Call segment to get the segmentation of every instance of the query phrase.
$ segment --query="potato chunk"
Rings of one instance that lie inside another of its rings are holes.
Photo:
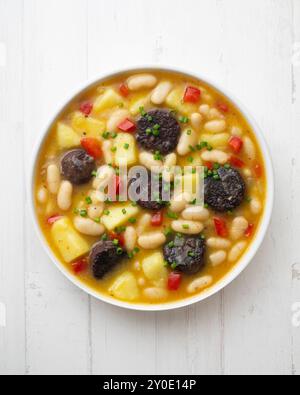
[[[162,286],[166,285],[168,275],[168,271],[166,267],[165,268],[165,263],[163,255],[161,252],[155,252],[143,260],[142,265],[142,266],[144,273],[148,280],[152,281],[156,286]]]
[[[197,106],[193,104],[183,102],[184,92],[184,88],[174,88],[168,96],[166,100],[166,104],[172,109],[176,110],[180,113],[184,115],[189,115],[197,111]]]
[[[56,246],[60,252],[65,262],[69,263],[86,254],[89,252],[90,246],[85,240],[74,228],[71,222],[68,218],[64,217],[63,218],[55,222],[52,227],[51,232],[52,237],[54,242]]]
[[[75,112],[72,117],[72,119],[71,123],[74,130],[79,133],[86,133],[87,138],[88,137],[93,137],[97,138],[101,137],[101,136],[105,130],[106,124],[105,126],[105,122],[96,119],[91,117],[86,117],[80,112]]]
[[[115,158],[115,162],[117,166],[131,166],[137,163],[137,153],[136,142],[135,137],[128,133],[119,133],[114,142],[114,147],[116,151]]]
[[[109,293],[113,296],[119,299],[126,301],[132,301],[136,300],[139,296],[139,290],[137,282],[133,274],[129,272],[125,272],[119,276],[112,285],[109,290]]]
[[[80,137],[73,129],[73,128],[63,123],[59,122],[57,126],[57,141],[58,145],[61,150],[66,149],[74,148],[75,147],[80,146]]]
[[[122,97],[112,89],[107,89],[104,93],[97,98],[94,104],[94,111],[95,113],[99,113],[101,111],[113,108],[119,105],[124,104],[124,101]]]
[[[112,207],[107,210],[107,213],[104,213],[101,220],[102,224],[110,231],[114,230],[115,228],[123,225],[127,223],[129,219],[135,216],[139,213],[139,208],[137,207],[133,207],[131,203],[129,204],[118,204]]]

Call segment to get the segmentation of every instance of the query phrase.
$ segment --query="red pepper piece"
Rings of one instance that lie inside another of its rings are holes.
[[[129,95],[129,91],[128,86],[124,83],[123,83],[119,86],[119,90],[120,94],[124,97],[127,97]]]
[[[179,288],[181,283],[182,277],[183,276],[179,273],[171,272],[168,278],[168,289],[172,291],[177,291]]]
[[[198,88],[190,86],[186,88],[184,96],[184,99],[183,99],[185,103],[195,103],[199,102],[201,96],[201,92]]]
[[[89,102],[86,102],[82,103],[80,107],[80,111],[86,116],[89,116],[91,113],[93,109],[93,104]]]
[[[240,159],[236,157],[232,156],[229,161],[229,162],[231,166],[239,168],[243,168],[245,165],[245,163]]]
[[[214,219],[215,229],[218,236],[223,237],[227,237],[228,235],[228,231],[226,222],[222,218],[216,217]]]
[[[76,262],[72,263],[72,267],[73,271],[75,274],[79,274],[86,270],[88,265],[87,264],[87,260],[85,259],[83,259]]]
[[[62,216],[57,214],[55,215],[54,215],[50,217],[47,219],[47,223],[50,225],[52,225],[57,221],[62,218]]]
[[[164,216],[163,217],[163,213],[164,212],[160,211],[156,213],[152,216],[151,222],[152,226],[161,226],[163,222]]]
[[[237,154],[239,154],[243,146],[243,140],[236,136],[232,136],[234,137],[231,137],[228,143],[231,149]]]
[[[249,238],[253,235],[255,227],[254,224],[249,224],[249,225],[246,231],[245,230],[245,235],[248,239]]]
[[[82,147],[86,150],[88,154],[96,159],[100,159],[102,156],[102,152],[101,145],[98,139],[94,138],[83,138],[81,141],[81,143]]]
[[[129,132],[127,133],[134,132],[136,130],[136,126],[133,122],[128,119],[126,119],[118,125],[118,129],[124,132]]]

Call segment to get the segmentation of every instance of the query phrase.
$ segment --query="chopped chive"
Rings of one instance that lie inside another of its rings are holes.
[[[117,248],[117,255],[122,255],[123,253],[123,249],[121,248]]]
[[[171,265],[171,267],[174,271],[178,266],[177,262],[173,262]]]
[[[85,200],[88,205],[92,204],[92,201],[91,196],[90,198],[89,196],[85,198]]]
[[[113,242],[114,245],[117,246],[119,245],[119,240],[118,239],[114,239]]]
[[[108,216],[109,214],[110,216],[110,211],[109,210],[105,210],[104,213],[104,214]]]
[[[169,248],[173,248],[175,245],[174,241],[171,241],[168,245]]]
[[[187,230],[191,227],[187,224],[183,224],[185,225],[182,225],[182,228],[186,230]]]
[[[167,216],[168,218],[177,220],[179,217],[177,214],[171,211],[168,211]]]
[[[135,224],[137,221],[137,219],[135,218],[131,218],[128,220],[131,224]]]
[[[100,223],[101,220],[100,217],[98,217],[94,219],[95,224],[96,223]]]
[[[106,131],[106,132],[103,133],[102,136],[104,139],[109,139],[110,135],[110,133]]]
[[[171,228],[167,228],[164,233],[166,237],[168,237],[173,234],[173,230]]]
[[[92,171],[91,175],[93,176],[91,177],[96,177],[97,176],[97,172],[95,169],[94,171]]]
[[[190,257],[195,257],[195,253],[193,252],[189,252],[188,255]]]
[[[128,150],[130,146],[127,142],[125,145],[124,143],[124,149],[127,150]]]
[[[117,147],[113,147],[112,149],[111,147],[111,152],[116,152],[117,151]]]
[[[125,216],[127,214],[127,210],[126,209],[122,209],[122,212]]]
[[[82,211],[81,209],[79,213],[81,217],[87,217],[88,213],[86,209],[82,209]]]
[[[141,106],[140,108],[139,106],[139,111],[140,113],[143,117],[147,115],[146,114],[145,110],[143,106]]]

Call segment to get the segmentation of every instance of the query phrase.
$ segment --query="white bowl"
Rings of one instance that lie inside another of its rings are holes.
[[[268,228],[270,221],[273,207],[274,193],[274,180],[273,169],[269,151],[263,136],[258,126],[244,106],[229,93],[204,77],[195,73],[171,67],[148,66],[122,70],[101,76],[86,84],[79,89],[58,108],[58,110],[48,123],[42,132],[37,142],[33,155],[30,178],[30,208],[36,232],[48,255],[52,261],[63,274],[72,282],[82,290],[99,300],[109,303],[116,306],[133,310],[146,311],[165,311],[185,307],[204,300],[217,293],[228,285],[239,276],[239,275],[249,264],[254,257],[262,243]],[[95,85],[100,83],[105,80],[127,72],[135,73],[147,70],[163,70],[177,73],[181,73],[207,83],[229,99],[242,113],[247,120],[255,134],[259,143],[264,158],[266,171],[267,187],[265,207],[260,226],[249,248],[232,270],[217,283],[202,293],[186,299],[174,302],[161,304],[140,304],[128,303],[120,301],[99,293],[87,286],[74,276],[60,263],[51,250],[40,229],[35,211],[34,202],[34,186],[36,166],[37,159],[46,137],[52,125],[59,116],[78,95]]]

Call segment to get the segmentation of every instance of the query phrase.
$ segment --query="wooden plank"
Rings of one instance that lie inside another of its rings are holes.
[[[2,192],[0,196],[0,204],[2,208],[0,235],[1,244],[0,255],[0,301],[2,313],[0,328],[0,372],[4,374],[21,374],[25,372],[25,327],[24,304],[24,237],[23,233],[24,225],[24,189],[23,152],[23,111],[22,94],[17,94],[22,91],[22,57],[18,55],[22,52],[22,0],[13,2],[0,0],[0,131],[0,154],[1,160],[0,175]]]
[[[287,159],[292,157],[294,151],[293,144],[294,138],[291,121],[291,74],[290,51],[291,17],[290,2],[282,1],[263,1],[241,2],[237,0],[232,0],[220,3],[220,12],[223,16],[222,26],[224,34],[220,44],[224,49],[223,65],[227,70],[227,86],[244,101],[256,117],[271,148],[277,178],[276,199],[271,228],[262,247],[250,266],[237,281],[225,290],[225,374],[289,374],[291,370],[291,329],[289,317],[290,303],[289,299],[290,281],[290,261],[292,246],[290,236],[292,227],[298,229],[297,221],[286,208],[291,206],[291,162]]]
[[[300,375],[300,285],[300,268],[299,239],[300,226],[297,220],[300,216],[300,210],[298,202],[300,198],[299,177],[300,165],[299,160],[300,140],[298,137],[298,132],[300,129],[300,26],[299,22],[300,18],[300,4],[299,0],[293,0],[292,9],[292,17],[293,21],[292,30],[292,45],[293,49],[292,64],[292,94],[291,94],[293,117],[293,153],[291,163],[291,186],[292,190],[291,201],[291,218],[293,219],[291,236],[292,252],[291,266],[292,276],[291,294],[292,314],[292,356],[291,360],[292,366],[292,374],[296,375]]]
[[[24,76],[25,132],[26,136],[25,147],[25,164],[28,176],[28,163],[31,158],[32,147],[45,122],[64,97],[86,78],[86,1],[80,0],[48,1],[42,0],[27,0],[25,6],[24,46],[25,44]],[[27,336],[26,371],[30,374],[82,374],[89,373],[90,362],[88,332],[89,320],[88,297],[73,286],[57,271],[46,256],[33,232],[31,220],[27,217],[25,230],[26,238],[26,312],[27,323],[26,332]]]

